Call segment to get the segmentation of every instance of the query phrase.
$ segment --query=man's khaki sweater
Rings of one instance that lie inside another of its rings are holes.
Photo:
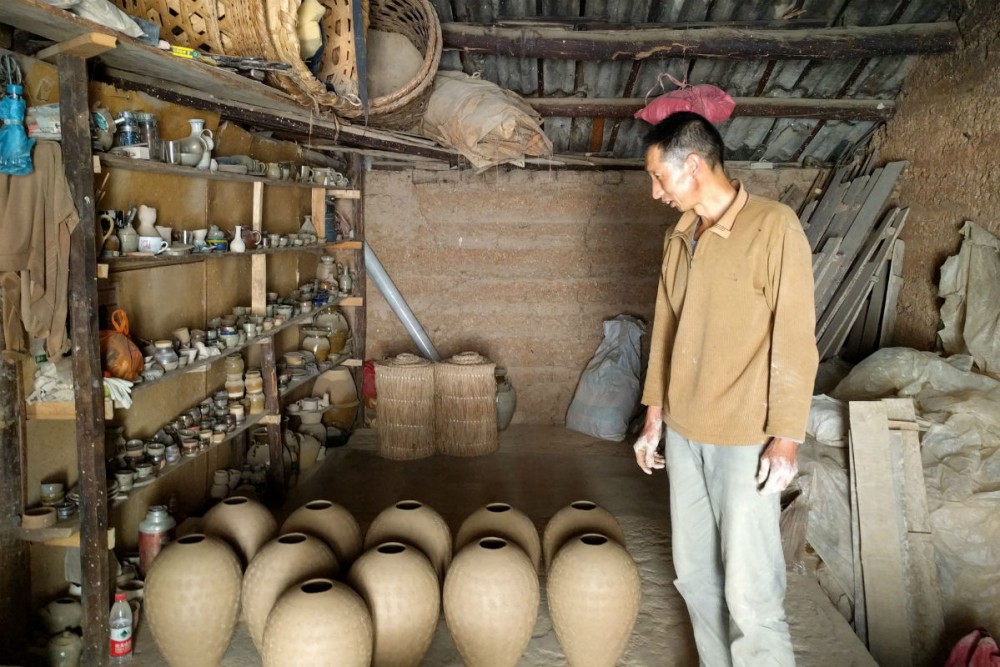
[[[735,201],[717,223],[703,233],[691,252],[697,214],[687,211],[666,238],[651,341],[651,348],[642,404],[663,406],[663,420],[682,436],[697,442],[724,445],[761,444],[771,435],[803,441],[818,360],[814,335],[815,315],[810,247],[795,213],[785,205],[748,194],[740,183]]]

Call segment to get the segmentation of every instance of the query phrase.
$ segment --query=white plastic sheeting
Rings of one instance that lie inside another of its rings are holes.
[[[921,436],[923,464],[945,614],[949,630],[969,630],[979,625],[1000,636],[1000,431],[1000,382],[971,372],[972,359],[967,356],[944,357],[902,348],[888,348],[878,351],[856,366],[831,394],[814,397],[808,430],[809,439],[801,450],[802,486],[809,499],[810,515],[806,537],[846,592],[853,591],[853,578],[846,445],[849,424],[846,414],[847,400],[875,400],[886,397],[913,397],[918,416],[930,424]]]

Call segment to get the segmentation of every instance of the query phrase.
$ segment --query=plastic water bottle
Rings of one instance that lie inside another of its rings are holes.
[[[110,616],[110,664],[117,665],[129,663],[132,658],[132,612],[124,593],[116,593]]]

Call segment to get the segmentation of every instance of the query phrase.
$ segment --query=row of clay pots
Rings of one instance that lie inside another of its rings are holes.
[[[624,536],[614,517],[594,504],[582,500],[559,511],[547,525],[542,541],[529,517],[503,503],[492,504],[470,515],[456,534],[454,563],[452,536],[440,514],[416,501],[404,501],[384,510],[373,522],[362,547],[360,526],[347,510],[329,501],[312,501],[293,513],[280,529],[265,507],[244,497],[232,497],[216,505],[205,517],[205,535],[186,535],[162,551],[148,574],[146,586],[146,613],[154,639],[172,667],[218,666],[229,644],[242,605],[250,634],[267,667],[321,664],[416,667],[426,654],[436,629],[442,598],[447,624],[466,663],[486,667],[514,667],[531,637],[539,605],[538,569],[543,557],[549,566],[548,593],[553,625],[571,666],[613,666],[629,638],[638,610],[639,588],[636,566],[624,548]],[[339,572],[345,574],[348,586],[332,580]]]

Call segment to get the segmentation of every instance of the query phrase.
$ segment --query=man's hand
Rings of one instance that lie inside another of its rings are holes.
[[[798,445],[795,441],[776,437],[771,439],[765,447],[760,457],[756,479],[760,495],[768,495],[782,492],[791,482],[797,473],[797,464],[796,457]]]
[[[646,421],[642,432],[633,446],[637,463],[646,474],[652,474],[652,470],[665,468],[665,458],[655,453],[662,434],[663,423],[662,418],[662,408],[650,406],[647,410]]]

